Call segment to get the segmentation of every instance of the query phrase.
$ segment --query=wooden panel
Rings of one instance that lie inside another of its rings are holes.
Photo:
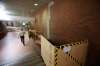
[[[55,46],[53,45],[47,40],[42,36],[41,37],[41,54],[43,58],[46,65],[47,66],[85,66],[85,63],[87,52],[88,43],[86,39],[86,42],[85,40],[77,42],[74,42],[67,44],[59,46]],[[65,49],[63,48],[67,48],[67,49],[66,53],[65,50]],[[68,46],[70,46],[70,50],[68,50],[69,49]]]
[[[41,35],[41,54],[46,65],[47,66],[54,66],[54,53],[55,47],[53,46],[52,45],[50,42],[43,37]]]

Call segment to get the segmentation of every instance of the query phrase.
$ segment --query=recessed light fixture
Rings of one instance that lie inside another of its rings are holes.
[[[34,6],[38,6],[37,2],[36,4],[35,2]]]
[[[23,25],[25,25],[24,21],[22,24]]]

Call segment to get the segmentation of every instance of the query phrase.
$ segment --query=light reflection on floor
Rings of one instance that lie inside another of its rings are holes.
[[[17,32],[9,32],[4,39],[0,40],[0,46],[1,44],[0,53],[0,65],[3,64],[12,62],[15,63],[19,62],[19,61],[32,53],[35,54],[33,51],[34,50],[33,47],[32,42],[30,43],[28,39],[27,39],[28,37],[27,34],[24,36],[27,37],[25,40],[26,40],[25,44],[26,42],[26,46],[23,45],[20,40],[19,33]]]

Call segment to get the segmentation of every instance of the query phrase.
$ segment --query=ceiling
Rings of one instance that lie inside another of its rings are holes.
[[[9,14],[10,16],[17,16],[17,17],[20,17],[20,19],[24,17],[26,18],[28,17],[29,18],[30,17],[31,18],[32,17],[32,13],[33,13],[38,10],[37,9],[39,9],[40,7],[49,2],[50,2],[50,0],[0,0],[0,2],[2,2],[2,3],[5,6],[5,9],[10,12]],[[38,3],[39,5],[38,6],[34,6],[34,3]],[[0,3],[1,4],[1,3]]]

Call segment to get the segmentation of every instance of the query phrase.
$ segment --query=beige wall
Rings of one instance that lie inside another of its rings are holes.
[[[47,35],[48,31],[48,26],[49,18],[48,9],[48,5],[47,4],[35,14],[35,19],[36,17],[35,22],[35,29],[40,33],[41,33],[46,37],[48,37],[48,33]]]

